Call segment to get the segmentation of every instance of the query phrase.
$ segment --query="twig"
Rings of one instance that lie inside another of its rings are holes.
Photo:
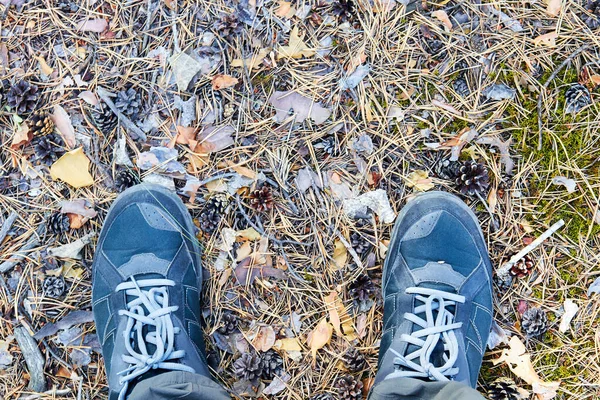
[[[10,214],[5,220],[2,224],[2,226],[0,229],[0,246],[8,233],[14,222],[17,219],[18,215],[17,213],[13,211]]]
[[[22,247],[18,250],[17,254],[13,255],[10,259],[0,264],[0,273],[4,273],[11,269],[15,266],[21,261],[25,258],[25,253],[30,250],[34,248],[38,245],[40,241],[40,237],[46,232],[46,221],[43,221],[34,233]]]
[[[45,361],[35,341],[24,327],[20,326],[15,328],[14,335],[21,350],[24,359],[25,359],[30,378],[28,388],[35,392],[42,392],[46,390],[46,382],[44,376],[44,369]]]
[[[115,96],[111,92],[99,86],[97,89],[97,94],[106,104],[118,117],[119,122],[130,132],[133,139],[139,139],[143,141],[147,140],[146,134],[139,128],[128,118],[120,112],[111,100],[111,96]]]
[[[556,232],[560,228],[566,223],[561,219],[549,228],[531,243],[514,255],[512,256],[510,260],[497,270],[497,274],[499,277],[503,277],[507,275],[514,264],[536,248],[544,241]]]
[[[42,393],[37,393],[29,395],[24,397],[20,397],[19,400],[34,400],[38,399],[42,397],[49,396],[55,397],[56,396],[64,396],[68,395],[71,391],[71,389],[69,388],[63,389],[59,389],[53,388],[53,389],[46,391]]]
[[[561,63],[552,73],[548,79],[544,84],[540,93],[538,97],[537,108],[537,115],[539,135],[538,142],[538,152],[542,149],[543,134],[542,129],[542,121],[541,117],[542,113],[542,98],[546,91],[549,85],[554,79],[560,71],[565,66],[574,59],[577,55],[586,50],[590,46],[586,45],[583,45],[574,52]]]
[[[481,196],[479,192],[476,192],[477,196],[490,216],[490,221],[494,230],[494,232],[499,230],[499,226],[494,217],[493,213],[489,207],[486,200]]]
[[[360,269],[363,269],[362,261],[356,252],[351,245],[345,238],[337,229],[335,233],[340,241],[344,246],[353,259],[354,261]]]

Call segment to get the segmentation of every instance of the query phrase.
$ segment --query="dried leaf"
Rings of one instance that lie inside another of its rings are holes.
[[[8,350],[10,343],[13,340],[0,340],[0,371],[11,365],[13,361],[13,357]]]
[[[55,180],[59,179],[67,183],[76,188],[79,188],[92,185],[95,181],[89,172],[89,167],[90,161],[84,153],[82,148],[80,147],[65,154],[60,158],[51,166],[50,171],[51,177]]]
[[[88,207],[86,199],[77,199],[75,200],[71,200],[69,201],[65,200],[61,201],[61,213],[71,213],[78,214],[84,216],[88,218],[92,218],[96,217],[97,213],[92,207]]]
[[[563,304],[564,310],[564,314],[562,315],[559,327],[559,331],[564,334],[569,328],[572,320],[579,309],[578,305],[570,299],[566,299]]]
[[[230,228],[226,227],[220,231],[221,236],[221,240],[217,248],[225,252],[233,251],[233,244],[235,243],[237,235],[238,235],[236,231]]]
[[[510,99],[512,100],[516,94],[516,90],[506,85],[501,83],[502,84],[494,84],[484,89],[482,93],[487,99],[499,101],[501,100]]]
[[[33,137],[33,135],[27,123],[23,123],[18,125],[13,136],[11,144],[11,149],[17,149],[29,143]]]
[[[262,393],[266,395],[275,395],[286,389],[287,385],[285,384],[291,379],[291,375],[285,372],[280,375],[282,376],[275,375],[271,383],[264,389]]]
[[[343,337],[343,334],[341,330],[341,322],[340,317],[338,312],[338,308],[336,303],[339,301],[341,302],[338,297],[338,293],[336,291],[332,291],[329,295],[324,298],[324,301],[329,313],[329,318],[332,325],[335,331],[338,336]]]
[[[75,132],[73,125],[72,125],[70,117],[63,107],[59,105],[55,105],[53,112],[54,113],[49,116],[56,126],[56,128],[59,132],[67,145],[72,148],[76,145]]]
[[[183,53],[175,54],[169,58],[169,64],[170,64],[174,74],[179,91],[187,91],[189,85],[192,80],[202,69],[203,65],[187,54],[182,52]]]
[[[244,59],[234,59],[231,63],[231,67],[245,67],[251,70],[254,69],[259,68],[263,61],[265,57],[269,54],[270,50],[266,49],[261,49],[257,54]]]
[[[437,10],[433,12],[430,14],[441,22],[443,23],[445,27],[449,30],[451,30],[453,26],[447,14],[444,10]]]
[[[219,90],[227,88],[234,86],[239,82],[238,78],[233,77],[233,76],[222,74],[216,74],[212,79],[212,86],[213,90]]]
[[[286,277],[284,271],[271,267],[263,265],[259,266],[251,265],[252,257],[247,257],[237,265],[234,272],[238,285],[252,285],[256,278],[263,279],[269,277],[276,279],[285,279]]]
[[[386,191],[378,189],[373,191],[365,193],[355,198],[344,200],[343,208],[346,214],[352,218],[355,218],[367,215],[369,210],[375,212],[383,223],[391,223],[396,219],[396,214],[391,207]]]
[[[276,349],[280,350],[289,351],[302,351],[302,347],[300,343],[297,338],[284,338],[276,341],[273,347]]]
[[[426,191],[430,190],[435,187],[431,178],[428,177],[428,172],[423,170],[416,170],[409,174],[406,178],[408,187],[413,187],[419,191]]]
[[[568,193],[573,193],[576,189],[576,182],[572,179],[567,178],[562,176],[557,176],[552,179],[552,184],[565,186],[566,189]]]
[[[42,74],[47,76],[51,75],[54,71],[54,69],[48,65],[45,59],[41,56],[31,55],[38,61],[40,68],[40,70]]]
[[[558,34],[555,32],[549,32],[551,33],[544,34],[537,37],[533,39],[534,44],[536,47],[541,45],[545,45],[549,47],[555,47],[556,45],[556,39],[558,38]]]
[[[495,320],[492,323],[490,334],[488,338],[487,346],[491,351],[498,346],[503,343],[508,345],[508,337],[505,331],[499,326]]]
[[[76,29],[79,31],[86,31],[100,33],[104,32],[108,28],[108,23],[105,19],[101,18],[95,19],[84,19],[78,22]]]
[[[138,167],[143,170],[151,170],[165,174],[180,175],[180,176],[185,175],[185,167],[177,159],[178,157],[178,153],[176,149],[172,149],[165,147],[151,147],[149,151],[143,152],[138,156],[137,163]]]
[[[99,101],[97,97],[93,92],[89,91],[82,91],[78,96],[78,98],[80,98],[90,105],[95,106],[99,105]]]
[[[246,228],[248,229],[238,231],[237,234],[241,239],[252,241],[256,241],[260,239],[261,239],[261,235],[252,227]]]
[[[76,310],[78,311],[73,311],[68,314],[56,323],[48,323],[41,328],[33,337],[34,339],[39,340],[43,339],[46,337],[56,334],[59,330],[63,330],[68,329],[73,325],[86,323],[94,321],[93,314],[91,311]]]
[[[332,325],[328,322],[326,317],[324,317],[310,334],[308,335],[307,342],[311,350],[313,358],[313,363],[316,362],[316,355],[318,350],[319,350],[329,343],[331,339],[333,333],[333,329]]]
[[[302,193],[306,192],[306,190],[314,185],[321,187],[320,180],[317,174],[308,166],[298,171],[298,174],[295,180],[296,185],[299,191]]]
[[[177,126],[177,134],[174,139],[175,143],[188,145],[191,150],[194,150],[198,143],[196,139],[197,127],[181,126]],[[174,146],[169,146],[172,147]]]
[[[234,140],[231,134],[235,133],[235,128],[229,125],[216,126],[212,125],[208,125],[203,129],[198,138],[198,144],[194,150],[197,153],[207,154],[220,151],[234,144]]]
[[[308,47],[303,41],[298,32],[298,27],[296,26],[291,30],[289,41],[287,46],[279,46],[278,51],[277,59],[286,58],[296,58],[309,57],[314,56],[315,50]]]
[[[274,330],[271,326],[261,326],[258,332],[252,341],[253,347],[257,350],[265,352],[271,349],[275,343],[276,337]]]
[[[303,123],[307,118],[311,118],[317,125],[324,123],[332,113],[329,109],[323,107],[312,99],[293,91],[275,91],[269,99],[269,103],[275,107],[276,111],[275,120],[280,123],[285,122],[293,113],[295,118],[295,123]]]
[[[476,139],[476,143],[483,144],[487,144],[496,147],[500,153],[500,161],[504,164],[505,172],[508,175],[512,174],[512,171],[514,167],[514,162],[510,155],[510,147],[512,143],[512,136],[503,142],[499,136],[487,136]]]
[[[356,69],[353,73],[346,77],[341,78],[339,82],[339,86],[341,90],[353,89],[357,87],[360,82],[368,75],[371,70],[370,65],[366,64],[367,65],[362,65],[356,68]]]
[[[337,238],[334,243],[333,262],[331,266],[333,271],[337,271],[341,269],[345,266],[348,256],[347,250],[343,243]]]
[[[546,0],[547,4],[547,8],[546,11],[548,15],[555,17],[559,15],[562,8],[562,0]]]
[[[76,241],[57,247],[47,249],[48,255],[53,256],[58,258],[62,258],[81,259],[81,255],[80,253],[84,246],[91,242],[91,238],[95,236],[95,232],[90,232]]]
[[[288,19],[293,17],[296,11],[297,10],[293,7],[291,2],[281,0],[279,1],[278,2],[278,8],[275,12],[275,16],[276,15],[282,18],[288,18]]]

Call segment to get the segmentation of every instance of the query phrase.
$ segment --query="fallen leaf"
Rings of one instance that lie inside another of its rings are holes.
[[[373,7],[372,9],[374,13],[388,13],[394,9],[397,3],[396,0],[374,0],[373,3]]]
[[[85,199],[76,199],[74,200],[64,200],[60,202],[61,208],[61,213],[73,213],[81,215],[90,218],[96,217],[97,213],[93,208],[89,207]]]
[[[89,167],[90,161],[84,153],[81,147],[64,154],[51,166],[50,171],[51,177],[55,180],[59,179],[77,188],[93,185],[94,181],[93,177],[89,174]]]
[[[555,17],[559,15],[562,8],[562,0],[546,0],[547,4],[547,8],[546,11],[548,15]]]
[[[93,92],[89,91],[82,91],[78,96],[78,98],[80,98],[90,105],[95,106],[99,105],[99,101],[98,98]]]
[[[338,301],[342,302],[338,298],[338,294],[336,291],[332,291],[329,295],[324,298],[324,301],[329,313],[329,319],[335,331],[338,336],[343,337],[343,334],[341,330],[341,322],[340,317],[338,311],[336,302]]]
[[[29,143],[33,139],[33,135],[27,123],[22,123],[19,125],[17,125],[15,132],[12,139],[11,146],[12,149],[17,149]]]
[[[506,141],[502,141],[499,136],[485,136],[480,138],[476,139],[476,143],[483,144],[487,144],[497,148],[500,153],[500,161],[504,164],[505,172],[508,175],[512,174],[512,171],[514,167],[514,162],[510,155],[510,147],[512,143],[512,137],[509,137]]]
[[[275,91],[269,99],[269,103],[275,107],[276,111],[275,120],[280,123],[284,122],[293,114],[295,118],[295,123],[303,123],[307,118],[311,118],[317,125],[324,123],[332,113],[329,109],[323,107],[312,99],[293,91]]]
[[[316,355],[318,350],[319,350],[329,343],[331,339],[333,333],[333,329],[332,325],[328,322],[325,316],[318,324],[312,332],[308,335],[307,342],[311,350],[313,358],[313,366],[316,362]]]
[[[11,340],[0,340],[0,371],[11,365],[13,361],[13,357],[8,350]]]
[[[257,173],[251,169],[250,168],[239,165],[228,159],[227,164],[232,170],[233,170],[242,176],[245,177],[255,180],[257,176]]]
[[[562,176],[557,176],[552,179],[552,184],[565,186],[566,189],[568,193],[573,193],[576,189],[576,182],[572,179],[567,178]]]
[[[357,336],[361,339],[365,337],[367,333],[367,314],[363,313],[362,313],[358,315],[356,324]]]
[[[295,58],[310,57],[315,55],[315,50],[308,47],[299,35],[298,28],[297,26],[291,30],[289,41],[287,46],[279,46],[278,51],[277,59],[286,58]]]
[[[265,57],[269,54],[270,50],[266,49],[261,49],[258,54],[242,59],[234,59],[231,63],[231,67],[245,67],[249,69],[254,69],[259,68],[263,61]]]
[[[143,170],[152,170],[163,174],[174,175],[185,175],[185,167],[177,160],[179,155],[176,149],[164,147],[151,147],[149,151],[141,152],[136,162],[138,167]]]
[[[347,250],[343,243],[338,238],[334,242],[334,250],[332,258],[333,258],[332,270],[337,271],[343,268],[346,264],[348,256]]]
[[[423,170],[416,170],[409,174],[406,179],[408,187],[413,187],[419,191],[426,191],[430,190],[436,186],[433,183],[431,178],[428,177],[428,172]]]
[[[260,239],[262,237],[261,236],[253,227],[249,227],[249,228],[242,230],[238,231],[237,234],[241,239],[252,241],[256,241]]]
[[[378,189],[363,194],[355,198],[344,200],[343,207],[346,214],[352,218],[357,218],[368,214],[369,209],[370,210],[379,216],[382,223],[391,223],[396,219],[396,214],[391,207],[386,191],[382,189]]]
[[[233,244],[236,242],[237,232],[231,228],[225,227],[220,232],[221,240],[217,248],[225,252],[233,251]]]
[[[108,27],[108,23],[105,19],[101,18],[95,19],[84,19],[78,22],[76,29],[79,31],[88,31],[92,32],[101,33]]]
[[[197,128],[195,127],[177,126],[177,134],[175,138],[175,143],[188,145],[191,150],[194,150],[198,143],[196,139]]]
[[[291,2],[281,0],[279,1],[278,2],[278,8],[275,12],[275,16],[276,15],[282,18],[288,18],[288,19],[293,17],[296,11],[297,10],[293,7]]]
[[[495,320],[492,323],[490,334],[488,338],[487,346],[491,351],[498,346],[503,343],[508,345],[508,337],[505,331],[499,326]]]
[[[572,320],[579,309],[578,305],[570,299],[566,299],[563,304],[564,310],[564,314],[562,315],[559,327],[559,331],[564,334],[569,328]]]
[[[549,47],[555,47],[556,45],[556,39],[558,38],[558,34],[555,32],[549,32],[551,33],[544,34],[537,37],[533,39],[534,44],[536,47],[540,45],[545,45]]]
[[[73,126],[69,115],[61,105],[55,105],[53,112],[50,116],[51,119],[67,145],[72,149],[76,144],[75,131]]]
[[[488,205],[489,203],[489,208],[492,213],[495,213],[495,211],[497,204],[497,191],[495,188],[491,188],[489,193],[487,197]]]
[[[192,80],[202,69],[202,64],[187,54],[182,52],[183,53],[175,54],[169,58],[169,64],[170,64],[174,74],[179,91],[187,91],[189,85]]]
[[[271,326],[263,326],[259,329],[257,334],[252,341],[253,347],[257,350],[265,352],[271,349],[275,343],[276,337],[274,330]]]
[[[212,77],[212,86],[213,90],[219,90],[227,88],[234,86],[239,82],[238,78],[233,77],[233,76],[222,74],[218,74]]]
[[[449,30],[451,30],[453,26],[447,14],[444,10],[437,10],[433,12],[430,14],[441,22],[443,23],[445,27]]]
[[[307,190],[314,185],[321,187],[320,179],[316,173],[308,166],[298,171],[298,175],[295,179],[296,186],[301,193],[303,193]]]
[[[280,375],[282,376],[275,375],[271,383],[264,389],[262,393],[266,395],[275,395],[286,389],[287,385],[285,384],[291,379],[291,375],[285,372]]]
[[[59,321],[55,323],[50,322],[45,325],[36,333],[33,336],[34,339],[39,340],[43,339],[46,337],[56,334],[59,330],[63,330],[68,329],[73,325],[86,323],[94,321],[93,313],[90,311],[77,310],[69,313]]]
[[[284,271],[271,267],[263,265],[259,266],[251,264],[252,257],[248,256],[235,267],[234,274],[239,285],[252,285],[257,277],[263,279],[269,277],[276,279],[285,279],[286,277]]]
[[[516,94],[516,90],[506,85],[501,83],[502,84],[493,84],[484,89],[482,93],[486,98],[490,100],[494,100],[498,101],[508,99],[513,99]]]
[[[300,343],[297,338],[283,338],[276,341],[273,347],[276,349],[280,350],[289,351],[302,351],[302,347]]]
[[[76,241],[61,246],[50,248],[49,247],[47,251],[48,255],[59,258],[81,259],[82,257],[80,253],[84,246],[91,242],[91,238],[95,236],[95,232],[90,232]]]
[[[82,269],[77,267],[78,265],[75,261],[71,260],[67,260],[63,265],[62,268],[61,273],[63,277],[68,278],[78,279],[82,279],[84,271],[83,267]]]
[[[42,56],[39,56],[33,55],[33,59],[34,57],[38,62],[40,67],[40,71],[41,71],[43,75],[49,76],[50,75],[54,72],[54,68],[50,67]]]
[[[341,90],[353,89],[357,87],[360,82],[368,75],[371,70],[370,65],[366,64],[367,65],[362,65],[356,68],[356,69],[353,73],[346,77],[341,78],[339,82],[339,86]]]
[[[234,144],[234,140],[231,134],[235,133],[235,128],[229,125],[216,126],[212,125],[207,125],[200,133],[198,137],[198,144],[193,151],[197,153],[208,154],[220,151]]]

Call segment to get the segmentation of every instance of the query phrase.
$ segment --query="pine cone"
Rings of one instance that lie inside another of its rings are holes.
[[[500,295],[501,294],[502,294],[508,290],[512,285],[513,281],[513,277],[511,274],[507,274],[503,275],[494,274],[493,279],[493,280],[496,285]]]
[[[261,212],[269,210],[273,208],[274,202],[271,187],[264,183],[261,187],[253,191],[250,196],[250,206],[257,211]]]
[[[434,171],[437,176],[442,179],[448,180],[455,181],[458,176],[459,176],[460,172],[461,163],[457,161],[452,161],[448,158],[444,159],[440,159],[434,166]]]
[[[511,275],[516,276],[520,278],[524,277],[530,274],[530,273],[534,267],[534,262],[529,253],[519,260],[511,267],[510,272]]]
[[[548,321],[546,313],[540,308],[530,308],[523,313],[521,323],[521,330],[525,333],[527,337],[535,337],[543,335],[548,329]]]
[[[600,1],[596,0],[588,0],[587,2],[586,9],[591,15],[586,14],[582,14],[581,17],[588,27],[593,30],[600,27]]]
[[[338,0],[333,2],[332,9],[332,13],[342,21],[346,21],[353,18],[354,10],[354,2],[351,0]]]
[[[50,134],[54,132],[54,122],[50,118],[48,112],[39,110],[35,110],[31,115],[27,121],[27,124],[33,136],[41,136]]]
[[[116,108],[123,114],[133,119],[136,119],[140,111],[141,107],[141,96],[134,88],[129,88],[129,89],[121,91],[117,93],[117,97],[115,103]]]
[[[117,174],[115,178],[115,185],[118,191],[118,192],[122,192],[128,188],[134,186],[140,182],[139,176],[133,171],[129,169],[121,169]]]
[[[238,318],[235,314],[231,313],[224,313],[220,321],[221,325],[217,330],[220,334],[228,335],[234,332],[238,329]]]
[[[276,376],[280,376],[283,370],[283,359],[275,350],[270,350],[262,354],[262,363],[263,369],[262,374],[262,378],[266,380],[272,380]]]
[[[242,33],[244,28],[243,23],[238,17],[238,16],[232,13],[224,16],[219,20],[215,21],[213,25],[213,29],[218,32],[220,37],[228,41],[232,41],[234,39]]]
[[[74,13],[78,11],[79,7],[75,2],[66,0],[59,0],[57,1],[56,2],[56,7],[60,9],[60,11],[67,13]]]
[[[590,93],[588,89],[584,86],[578,83],[572,85],[566,90],[565,95],[565,112],[574,114],[577,113],[587,106],[592,102]]]
[[[52,133],[47,135],[34,138],[32,142],[36,156],[39,161],[48,165],[54,162],[65,153],[62,147],[64,144],[61,137],[57,133]]]
[[[96,126],[102,133],[106,134],[110,134],[114,129],[117,125],[118,121],[117,115],[105,104],[94,107],[91,111],[91,115]]]
[[[362,371],[366,366],[366,360],[363,354],[359,352],[356,348],[349,348],[342,356],[342,358],[344,365],[350,372],[355,373]]]
[[[375,294],[376,290],[375,286],[372,281],[368,275],[365,274],[360,276],[354,281],[349,285],[348,294],[353,300],[356,306],[359,311],[367,311],[372,305],[371,297]]]
[[[31,84],[26,81],[22,80],[10,87],[7,96],[8,105],[19,114],[26,114],[32,112],[35,108],[39,97],[38,86]]]
[[[495,381],[488,385],[487,395],[490,400],[519,400],[523,399],[515,383],[510,378],[502,377],[495,380]]]
[[[70,222],[69,218],[67,214],[63,214],[59,212],[56,212],[49,217],[47,221],[47,226],[50,231],[55,234],[59,234],[68,231],[70,228]]]
[[[328,393],[320,393],[310,397],[310,399],[308,400],[334,400],[334,398],[332,394]]]
[[[362,392],[363,384],[362,382],[351,375],[347,375],[338,378],[335,382],[335,387],[338,392],[338,400],[362,400],[363,396]]]
[[[207,234],[212,234],[218,227],[228,204],[227,197],[222,194],[217,194],[208,200],[204,208],[199,216],[200,229]]]
[[[473,196],[477,194],[484,195],[486,194],[489,187],[489,182],[488,171],[485,165],[471,161],[465,161],[459,169],[459,175],[456,181],[457,189],[464,195]]]
[[[64,293],[65,289],[65,282],[62,276],[46,276],[43,283],[43,290],[45,295],[52,298],[58,298]]]
[[[458,94],[463,98],[467,98],[470,94],[470,90],[467,81],[464,77],[461,76],[456,79],[453,83],[453,88],[457,94]]]
[[[358,255],[363,255],[370,251],[372,247],[371,241],[366,237],[362,235],[358,232],[353,232],[350,237],[351,246],[355,250]]]
[[[259,355],[250,353],[243,353],[233,364],[233,369],[235,376],[239,379],[243,379],[256,382],[258,380],[262,373],[263,368],[262,361]]]

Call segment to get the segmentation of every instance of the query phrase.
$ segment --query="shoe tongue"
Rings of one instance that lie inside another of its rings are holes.
[[[417,287],[422,288],[432,289],[446,292],[451,293],[456,293],[456,291],[454,287],[450,285],[444,283],[432,282],[421,282],[421,283],[417,285]]]

